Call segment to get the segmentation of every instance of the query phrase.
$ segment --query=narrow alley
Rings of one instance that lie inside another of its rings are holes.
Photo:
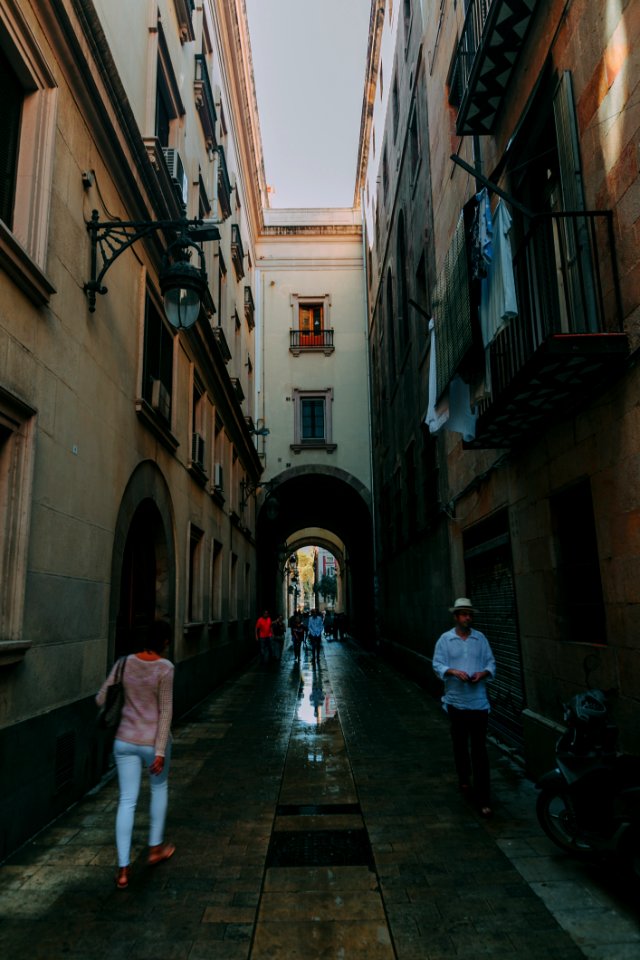
[[[457,958],[630,960],[640,954],[640,928],[634,914],[638,894],[609,867],[571,860],[553,848],[535,821],[535,790],[511,759],[492,747],[495,818],[485,823],[459,794],[451,762],[448,731],[437,701],[382,661],[350,643],[325,643],[319,670],[304,658],[299,669],[287,648],[280,665],[254,665],[222,686],[176,726],[167,834],[178,846],[173,859],[151,869],[145,866],[147,793],[143,790],[137,814],[132,882],[126,891],[115,890],[113,825],[117,794],[115,779],[107,780],[0,866],[0,952],[14,960],[95,960],[241,960],[344,958],[348,960],[440,960]]]

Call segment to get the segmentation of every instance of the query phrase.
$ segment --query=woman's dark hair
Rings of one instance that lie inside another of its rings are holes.
[[[166,644],[170,642],[172,637],[172,632],[170,624],[165,620],[159,619],[154,621],[149,630],[147,645],[147,649],[159,654],[164,651]]]

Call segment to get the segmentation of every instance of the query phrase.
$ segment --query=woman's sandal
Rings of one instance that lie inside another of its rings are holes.
[[[166,842],[159,845],[155,846],[149,848],[149,853],[147,861],[147,865],[153,865],[162,862],[171,858],[175,852],[176,848],[174,844]]]
[[[115,882],[117,889],[123,890],[127,888],[129,883],[130,866],[119,868],[117,873]]]

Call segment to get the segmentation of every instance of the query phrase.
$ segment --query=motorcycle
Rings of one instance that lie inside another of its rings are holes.
[[[556,767],[542,776],[536,786],[541,791],[537,798],[536,811],[539,822],[546,835],[560,848],[576,856],[612,855],[619,858],[640,879],[640,758],[617,754],[618,728],[611,722],[607,696],[602,690],[589,690],[573,697],[564,707],[565,731],[556,743]]]

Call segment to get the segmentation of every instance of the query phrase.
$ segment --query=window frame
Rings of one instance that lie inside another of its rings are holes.
[[[0,444],[0,667],[21,660],[31,644],[22,637],[32,499],[35,444],[36,410],[0,387],[0,427],[4,436]]]
[[[294,410],[294,442],[290,445],[290,449],[297,453],[306,450],[314,449],[332,452],[338,447],[333,440],[332,406],[333,402],[333,388],[313,389],[304,389],[294,388],[292,395]],[[322,401],[324,405],[324,435],[323,439],[315,438],[305,438],[303,434],[303,410],[305,401]]]
[[[45,273],[49,244],[49,229],[55,148],[58,89],[53,73],[49,68],[17,3],[13,0],[5,0],[0,10],[0,41],[4,53],[24,92],[18,140],[11,224],[0,221],[0,265],[33,302],[39,305],[46,305],[56,290]]]

